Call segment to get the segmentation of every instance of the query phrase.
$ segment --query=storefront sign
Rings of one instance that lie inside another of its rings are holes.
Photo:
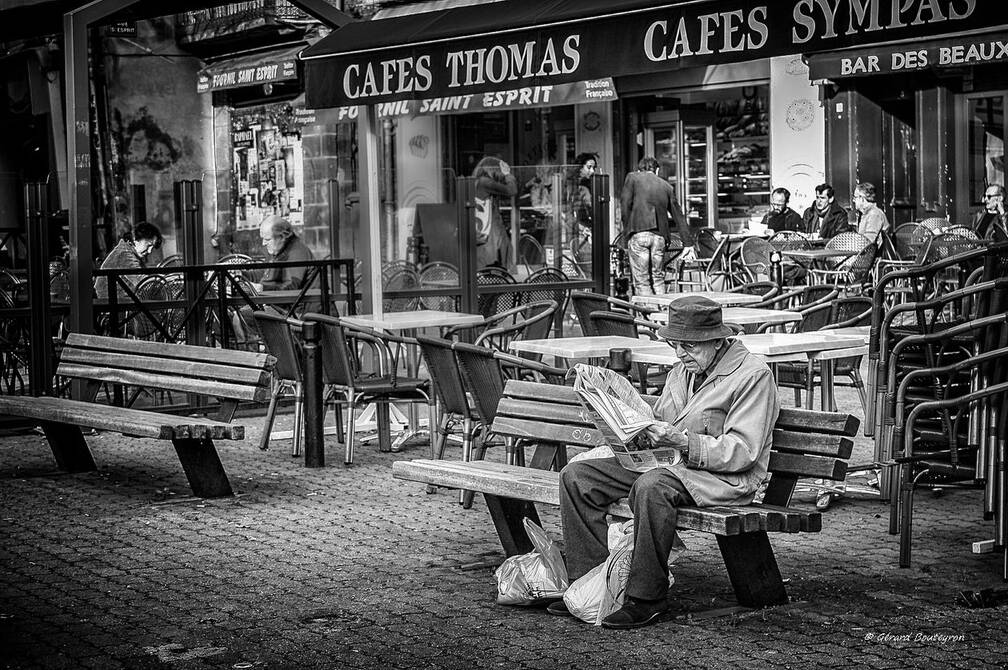
[[[807,57],[811,80],[828,79],[832,80],[865,75],[898,73],[935,68],[1008,62],[1008,31],[984,35],[974,35],[923,43],[916,42],[888,45],[872,48],[817,54]]]
[[[705,0],[654,7],[653,3],[636,0],[619,3],[597,0],[557,5],[556,13],[546,16],[531,10],[533,0],[513,0],[513,15],[525,17],[525,25],[508,25],[507,15],[470,7],[433,13],[420,22],[414,17],[348,24],[305,52],[308,105],[322,107],[477,95],[489,90],[533,88],[608,77],[754,59],[969,30],[1003,23],[1003,2],[972,0],[793,0],[782,2],[747,0]]]
[[[595,80],[565,84],[549,85],[490,91],[482,93],[417,100],[404,100],[376,104],[376,114],[381,117],[483,112],[613,100],[617,98],[614,83],[610,77]]]
[[[322,125],[329,125],[355,122],[359,116],[358,106],[344,106],[336,108],[313,109],[301,107],[293,107],[294,123],[299,126]]]
[[[201,71],[198,76],[197,83],[197,91],[201,93],[209,91],[256,85],[288,80],[297,79],[297,59],[292,56],[274,61],[266,60],[249,64],[245,61],[216,65]]]
[[[105,33],[107,37],[124,37],[133,38],[137,37],[137,25],[135,21],[125,21],[113,23],[107,26],[106,27]]]
[[[245,129],[240,131],[236,131],[232,133],[232,144],[233,148],[252,148],[254,145],[254,131],[251,129]]]

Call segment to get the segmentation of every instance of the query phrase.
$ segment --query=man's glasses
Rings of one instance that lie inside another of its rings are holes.
[[[699,348],[700,344],[699,342],[681,342],[669,341],[668,344],[674,349],[678,349],[680,348],[689,353],[693,353]]]
[[[999,197],[1001,197],[1001,193],[994,193],[990,194],[984,194],[983,198],[987,199],[991,199]]]

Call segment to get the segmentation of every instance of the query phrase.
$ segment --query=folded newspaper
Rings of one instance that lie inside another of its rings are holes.
[[[657,422],[650,406],[637,392],[626,378],[609,369],[583,364],[576,364],[572,369],[575,390],[592,420],[605,439],[620,464],[627,469],[638,472],[644,472],[665,465],[675,465],[683,462],[679,449],[669,447],[655,448],[641,448],[636,438],[649,426]]]

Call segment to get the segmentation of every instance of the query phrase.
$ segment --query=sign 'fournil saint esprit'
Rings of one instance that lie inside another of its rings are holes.
[[[642,3],[600,3],[596,14],[567,19],[562,16],[533,25],[507,25],[502,13],[492,27],[485,18],[457,27],[453,36],[430,38],[431,33],[447,35],[454,27],[430,30],[437,22],[475,15],[444,12],[424,22],[428,35],[418,28],[418,17],[348,25],[305,51],[308,106],[329,107],[470,94],[494,89],[546,85],[789,54],[814,52],[987,27],[1002,22],[1003,0],[719,0],[649,6]],[[379,23],[388,25],[378,44],[368,44],[363,34],[373,35]]]

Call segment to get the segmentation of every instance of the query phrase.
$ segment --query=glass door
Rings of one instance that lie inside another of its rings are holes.
[[[685,124],[683,131],[686,163],[684,209],[692,227],[716,227],[716,214],[714,186],[716,182],[716,171],[713,158],[713,125],[708,123],[703,125]]]
[[[658,160],[660,167],[659,175],[666,179],[675,189],[680,203],[689,220],[690,227],[715,227],[717,219],[715,194],[716,172],[713,150],[714,131],[713,120],[706,114],[683,110],[667,112],[657,112],[646,115],[645,120],[643,155],[638,157],[653,156]]]

